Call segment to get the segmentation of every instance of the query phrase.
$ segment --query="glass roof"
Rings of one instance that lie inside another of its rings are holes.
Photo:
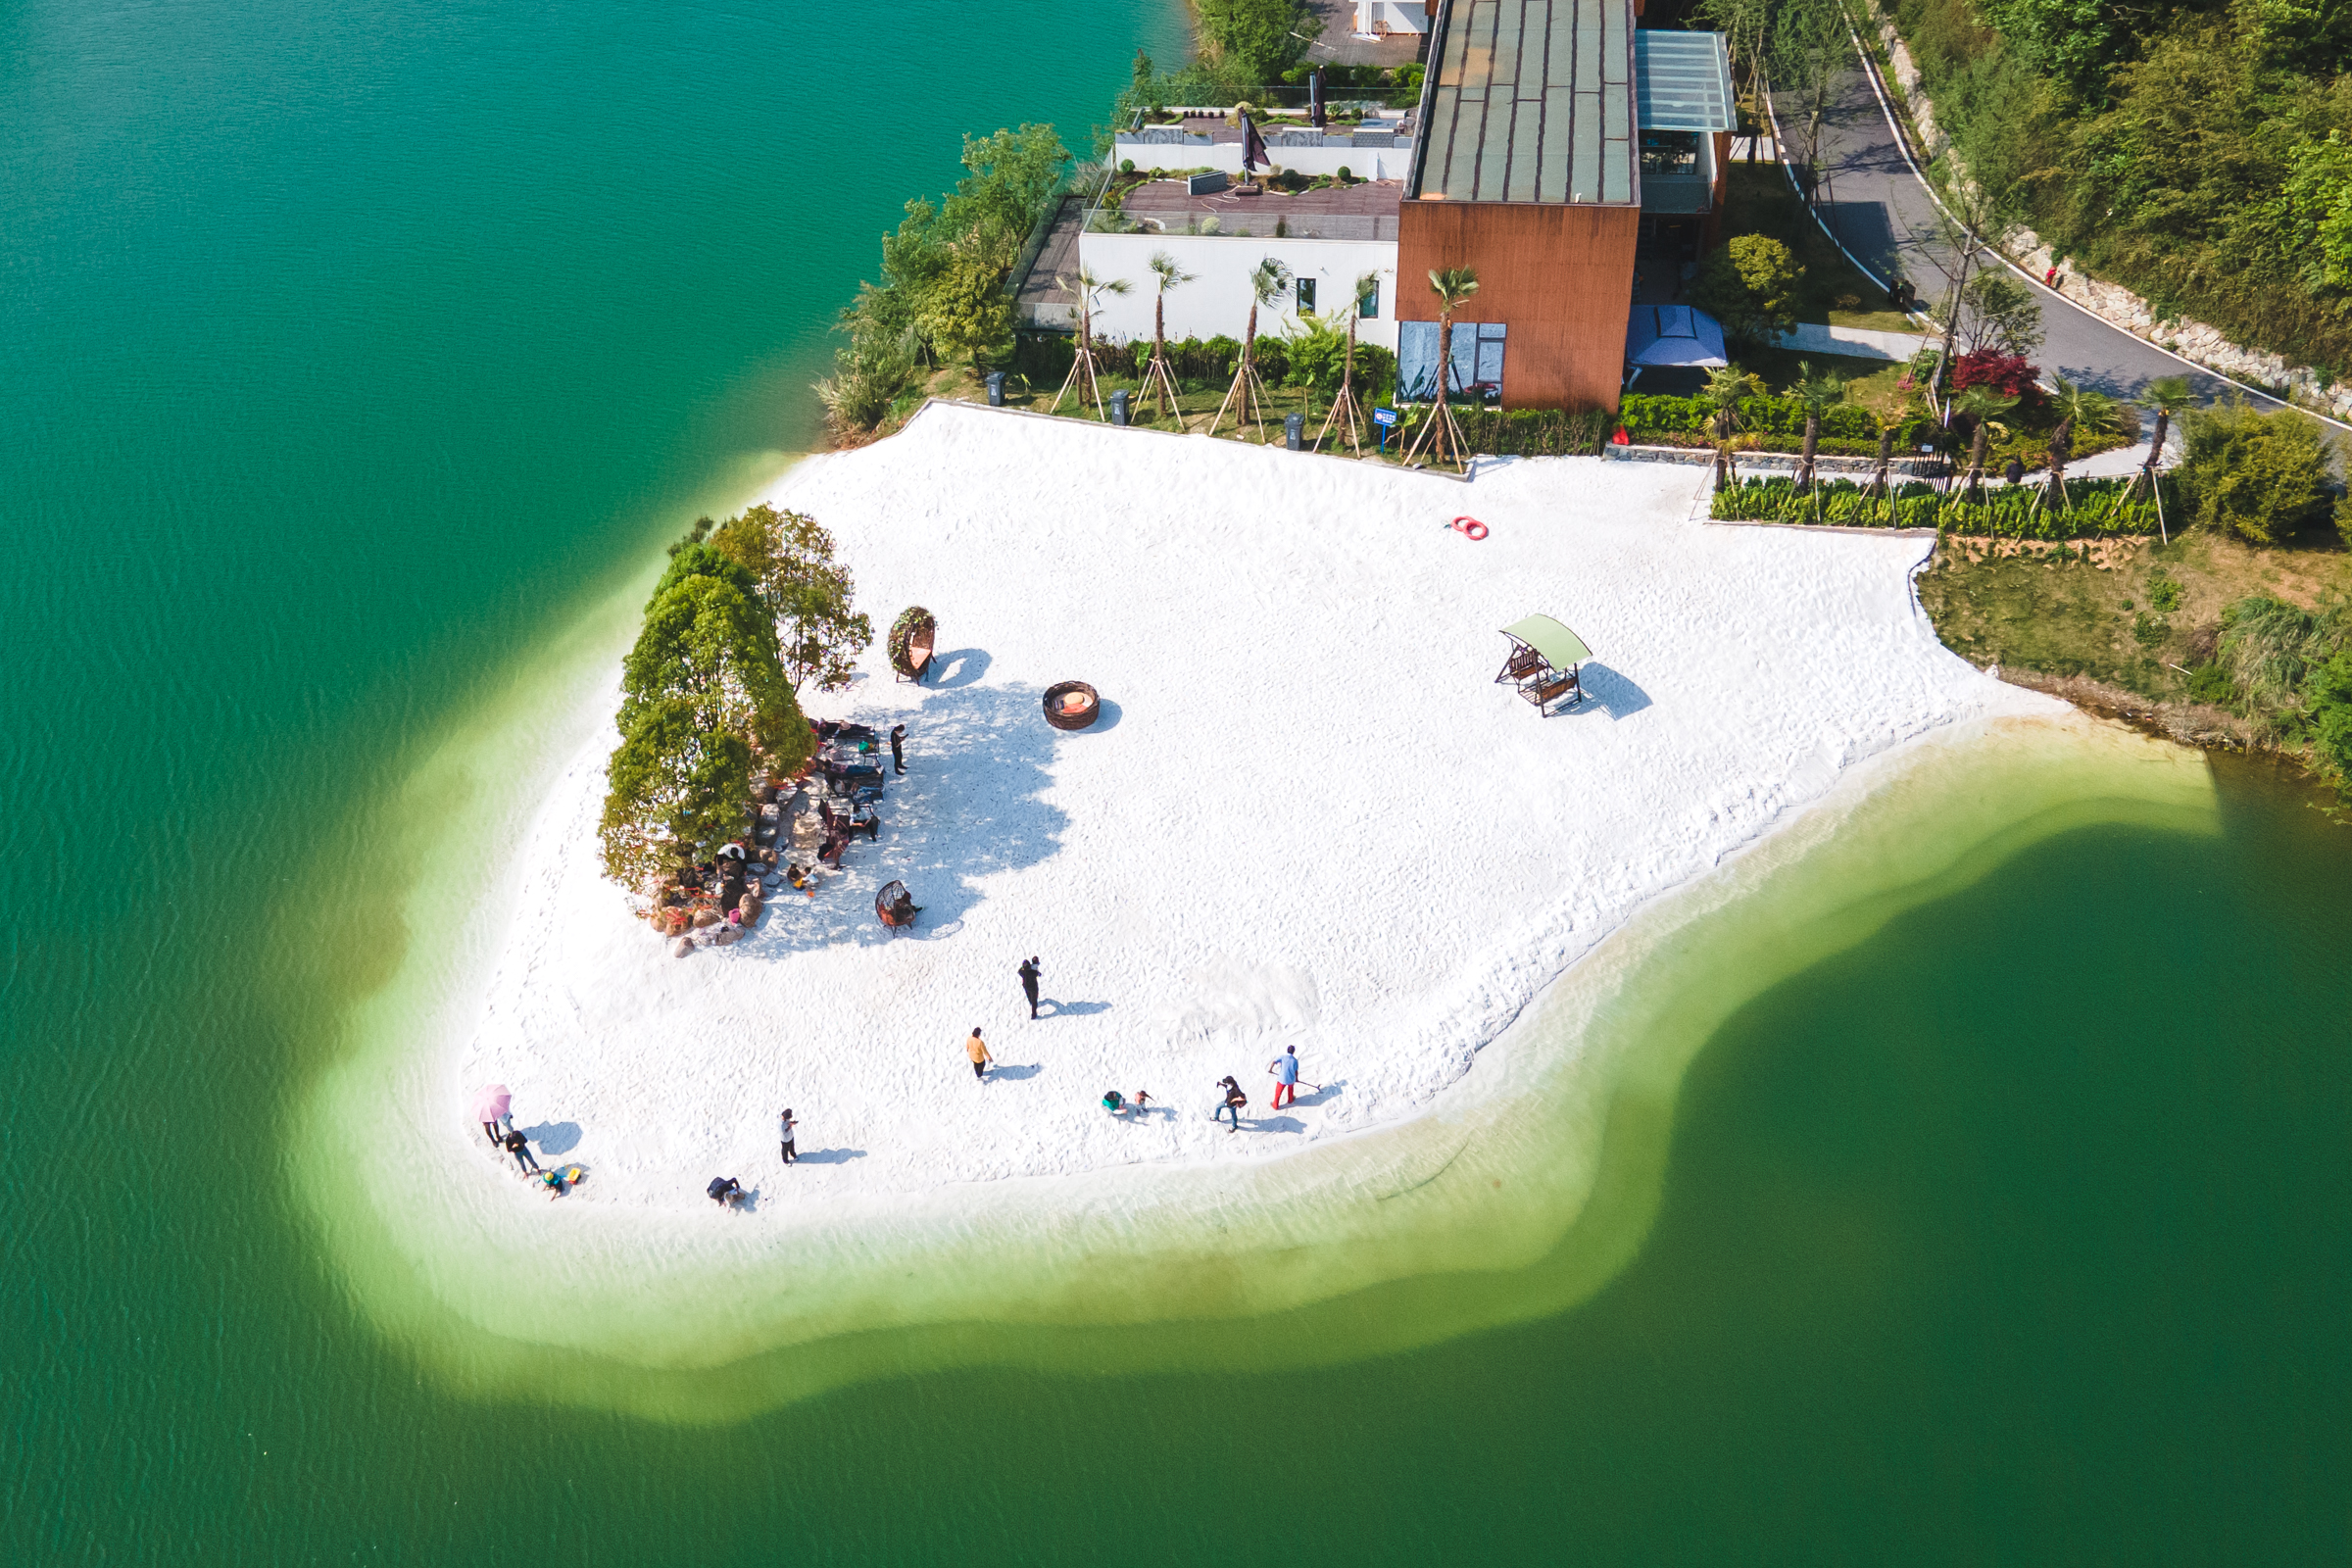
[[[1738,128],[1726,44],[1721,34],[1660,29],[1641,29],[1634,36],[1634,54],[1640,128],[1693,131],[1730,131]]]

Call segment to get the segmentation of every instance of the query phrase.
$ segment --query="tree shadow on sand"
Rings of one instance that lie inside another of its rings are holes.
[[[980,904],[979,879],[1040,863],[1058,851],[1069,817],[1043,800],[1059,735],[1043,720],[1040,687],[961,687],[938,693],[909,720],[909,773],[886,776],[878,839],[854,838],[839,871],[821,870],[813,900],[786,890],[768,906],[748,938],[713,954],[725,961],[774,959],[811,949],[848,944],[865,945],[947,934]],[[881,925],[872,911],[876,891],[892,880],[904,881],[921,911],[914,926],[896,930]]]

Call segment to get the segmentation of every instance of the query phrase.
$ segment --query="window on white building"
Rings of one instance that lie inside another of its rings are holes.
[[[1316,279],[1302,276],[1296,279],[1296,312],[1302,317],[1316,315]]]
[[[1380,285],[1376,276],[1358,303],[1358,316],[1364,319],[1377,319],[1380,315]]]

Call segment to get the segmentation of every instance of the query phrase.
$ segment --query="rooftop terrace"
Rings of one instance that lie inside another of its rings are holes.
[[[1265,238],[1274,237],[1395,241],[1403,187],[1399,180],[1366,181],[1285,194],[1272,188],[1254,196],[1234,190],[1200,196],[1189,195],[1184,179],[1150,180],[1127,187],[1117,214],[1098,208],[1087,225],[1097,231],[1138,231]]]

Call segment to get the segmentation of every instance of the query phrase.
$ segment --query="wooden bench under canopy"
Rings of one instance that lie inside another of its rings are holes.
[[[1550,704],[1561,703],[1572,709],[1585,699],[1581,683],[1581,663],[1592,658],[1591,651],[1576,633],[1552,617],[1535,613],[1502,630],[1513,646],[1495,683],[1512,684],[1521,696],[1547,715]]]

